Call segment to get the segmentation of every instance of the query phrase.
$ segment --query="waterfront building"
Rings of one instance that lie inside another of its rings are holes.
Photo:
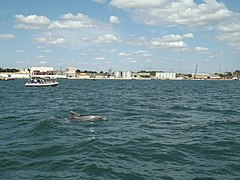
[[[211,74],[209,78],[215,80],[213,79],[217,80],[222,78],[220,76],[215,74]]]
[[[30,76],[32,77],[47,78],[52,78],[53,74],[53,67],[31,67],[30,70]]]
[[[6,78],[9,79],[16,79],[29,78],[29,73],[28,69],[21,69],[17,72],[2,72],[0,73],[0,77]]]
[[[210,78],[210,74],[208,73],[192,73],[192,78],[195,79],[209,79]]]
[[[89,79],[90,78],[89,74],[81,72],[77,73],[76,74],[76,78],[79,79]]]
[[[151,78],[151,73],[149,72],[138,72],[137,75],[138,78]]]
[[[67,77],[68,78],[75,78],[76,76],[76,67],[71,67],[67,68],[67,69],[64,73]]]
[[[122,72],[120,71],[115,71],[114,74],[114,78],[122,78]]]
[[[98,79],[104,79],[108,78],[108,74],[107,72],[105,73],[101,72],[99,73],[95,73],[95,78]],[[112,76],[109,77],[110,79],[111,77]]]
[[[156,78],[159,79],[166,79],[164,80],[169,79],[176,79],[176,73],[166,72],[156,72]]]
[[[25,74],[29,74],[29,69],[25,68],[21,69],[20,68],[18,73]]]
[[[132,71],[123,71],[122,73],[122,77],[125,79],[129,79],[133,77],[133,75]]]

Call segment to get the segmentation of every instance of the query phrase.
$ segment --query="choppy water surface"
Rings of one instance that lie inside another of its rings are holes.
[[[133,81],[99,80],[95,81],[85,80],[60,80],[60,85],[56,87],[36,88],[28,88],[24,87],[25,80],[18,80],[14,81],[0,81],[0,179],[123,179],[192,179],[197,178],[208,179],[240,179],[240,81]],[[65,118],[70,116],[70,111],[75,111],[81,114],[102,114],[108,117],[109,121],[87,122],[71,122]]]

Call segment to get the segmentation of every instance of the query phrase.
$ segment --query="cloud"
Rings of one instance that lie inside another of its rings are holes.
[[[41,52],[46,53],[51,53],[52,51],[53,50],[44,49],[42,50],[41,51]]]
[[[187,33],[189,34],[179,35],[171,34],[163,36],[162,37],[161,39],[164,41],[169,42],[175,41],[179,41],[185,38],[192,38],[195,36],[191,33]]]
[[[195,51],[199,52],[200,53],[204,53],[204,54],[209,52],[209,49],[205,47],[195,47]]]
[[[65,14],[61,16],[60,15],[60,20],[56,21],[54,21],[49,25],[49,29],[75,29],[86,28],[90,28],[97,27],[97,23],[89,17],[88,16],[81,13],[76,14],[78,15],[74,15],[71,13],[67,13],[69,14]]]
[[[105,0],[91,0],[92,2],[101,3],[105,3],[107,1]]]
[[[47,58],[45,57],[47,56],[40,55],[35,57],[41,59]]]
[[[151,45],[154,47],[165,49],[181,49],[185,50],[185,49],[187,46],[187,44],[183,42],[183,40],[188,38],[192,38],[195,36],[191,33],[186,34],[181,35],[175,34],[171,34],[165,35],[159,38],[153,38],[151,41]]]
[[[192,33],[188,33],[181,36],[184,38],[194,38],[194,35]]]
[[[227,9],[227,7],[222,3],[215,0],[205,0],[201,3],[197,3],[192,0],[179,0],[175,1],[163,0],[152,0],[146,1],[142,0],[140,1],[134,0],[136,1],[126,0],[112,0],[109,5],[123,9],[128,10],[134,14],[136,19],[145,24],[150,25],[158,25],[163,23],[168,24],[178,25],[197,26],[211,26],[217,24],[221,21],[228,18],[233,16],[233,13]]]
[[[40,64],[47,64],[49,62],[45,61],[41,61]]]
[[[115,24],[120,24],[119,18],[116,16],[110,16],[109,21],[110,23]]]
[[[131,56],[132,54],[131,53],[121,52],[117,55],[122,56]]]
[[[26,29],[35,30],[40,29],[45,26],[50,24],[50,20],[46,17],[45,16],[31,15],[28,16],[18,15],[13,16],[15,17],[15,21],[16,23],[15,28],[20,29]]]
[[[240,24],[238,23],[232,23],[228,24],[222,25],[218,27],[218,32],[217,39],[221,41],[226,42],[228,45],[233,46],[239,49],[240,49]]]
[[[148,57],[152,57],[152,54],[151,54],[144,50],[138,50],[134,52],[138,57],[144,57],[144,58]]]
[[[171,48],[175,49],[179,49],[184,48],[187,46],[183,41],[167,42],[162,42],[161,39],[154,39],[152,40],[152,44],[155,48],[156,47],[167,49],[173,49]]]
[[[102,57],[96,57],[95,60],[104,60],[106,58]]]
[[[46,33],[44,36],[46,37],[41,37],[33,39],[36,41],[34,42],[42,43],[50,45],[60,45],[66,43],[66,40],[62,37],[56,37],[51,33]]]
[[[135,39],[133,39],[127,42],[127,44],[134,46],[141,46],[148,45],[149,44],[146,37],[139,37]]]
[[[0,40],[11,39],[15,38],[15,36],[11,34],[0,34]]]
[[[24,53],[24,50],[20,49],[16,49],[15,52],[18,53]]]
[[[129,62],[131,63],[137,63],[137,61],[136,60],[132,60],[132,61]]]
[[[138,57],[144,57],[144,58],[148,57],[152,57],[152,54],[151,54],[144,50],[138,50],[134,52]]]
[[[18,15],[15,16],[15,28],[19,28],[23,29],[34,30],[39,29],[42,35],[37,34],[33,41],[40,43],[45,46],[46,45],[64,45],[69,48],[73,49],[77,49],[85,47],[94,46],[97,44],[117,42],[121,42],[120,38],[116,34],[113,29],[112,24],[120,23],[119,19],[115,16],[110,16],[109,23],[105,23],[97,21],[84,14],[80,13],[75,14],[69,13],[60,15],[59,19],[50,21],[47,17],[43,16],[31,15],[28,16]]]
[[[142,8],[140,9],[150,8],[159,7],[167,3],[169,1],[165,0],[147,0],[149,1],[143,0],[112,0],[110,3],[110,5],[116,7],[124,9],[133,9]]]
[[[121,40],[119,38],[112,34],[108,34],[100,36],[99,36],[97,40],[93,41],[96,43],[105,43],[120,42]]]

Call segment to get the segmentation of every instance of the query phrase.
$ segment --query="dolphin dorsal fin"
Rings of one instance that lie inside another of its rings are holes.
[[[70,111],[72,119],[73,118],[80,116],[81,115],[75,112],[71,111]]]

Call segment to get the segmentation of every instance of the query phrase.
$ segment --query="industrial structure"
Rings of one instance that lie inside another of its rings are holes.
[[[205,73],[201,73],[197,72],[197,65],[195,71],[195,72],[191,74],[179,74],[172,72],[149,71],[142,71],[138,72],[128,71],[113,71],[111,68],[106,72],[87,71],[81,72],[80,70],[76,70],[76,67],[70,67],[64,70],[65,71],[54,70],[53,67],[32,67],[29,69],[24,69],[16,70],[11,72],[3,71],[0,72],[0,79],[7,79],[28,78],[32,77],[41,78],[45,78],[56,79],[60,78],[75,79],[118,79],[122,80],[127,79],[142,79],[149,80],[147,79],[166,80],[182,80],[187,79],[194,80],[192,79],[199,80],[212,80],[227,79],[231,79],[238,80],[240,75],[239,71],[232,73],[218,75],[217,73],[213,74]]]

